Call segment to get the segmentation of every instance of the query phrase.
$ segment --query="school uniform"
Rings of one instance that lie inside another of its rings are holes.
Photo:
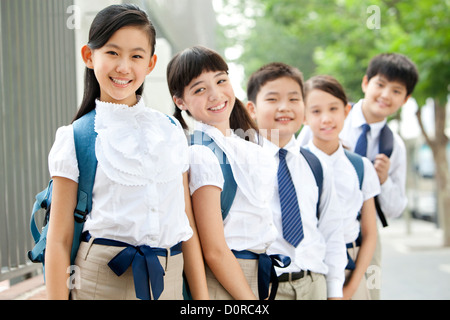
[[[213,139],[219,148],[225,153],[230,164],[237,187],[236,194],[228,214],[223,222],[225,239],[228,246],[233,252],[248,251],[256,253],[265,253],[268,247],[276,239],[277,231],[273,223],[270,201],[273,194],[273,185],[276,175],[276,169],[274,161],[266,156],[263,148],[254,143],[246,141],[233,133],[229,136],[225,136],[215,127],[195,121],[193,130],[203,132]],[[222,190],[224,185],[224,179],[218,158],[211,149],[203,145],[190,145],[189,150],[190,161],[189,182],[191,195],[202,186],[216,186]],[[246,278],[255,295],[258,297],[258,259],[244,259],[237,257]],[[206,276],[210,298],[223,300],[232,298],[216,279],[207,265]]]
[[[145,270],[137,270],[138,263],[134,260],[132,268],[122,265],[123,276],[116,276],[107,263],[127,248],[138,252],[134,256],[142,256],[153,263],[153,267],[164,271],[164,290],[159,299],[182,299],[182,276],[183,262],[180,243],[189,239],[193,233],[185,212],[183,180],[182,176],[188,169],[188,148],[182,128],[176,125],[165,115],[159,112],[145,107],[143,99],[139,99],[138,103],[134,107],[96,101],[95,130],[97,134],[95,151],[98,162],[93,190],[92,210],[85,221],[83,239],[75,263],[80,269],[81,283],[72,290],[71,295],[73,299],[111,299],[136,298],[139,290],[133,284],[147,282],[138,278],[138,273],[143,273],[153,281],[151,287],[153,299],[155,294],[153,284],[163,279],[155,279],[155,274],[147,274]],[[75,152],[72,125],[58,128],[54,144],[49,155],[49,168],[51,176],[63,177],[78,182],[79,171]]]
[[[381,185],[381,189],[378,200],[383,213],[386,218],[395,218],[400,216],[406,207],[407,203],[406,188],[406,167],[407,163],[406,156],[406,148],[403,141],[397,133],[393,132],[393,150],[390,159],[390,166],[387,180]],[[353,151],[362,132],[362,127],[366,122],[362,110],[362,106],[363,100],[355,104],[347,117],[345,121],[344,127],[340,135],[344,146],[348,147]],[[366,157],[373,162],[379,151],[380,132],[387,123],[386,119],[381,122],[370,124],[370,130],[367,134],[367,152]],[[377,245],[372,264],[378,267],[376,276],[380,276],[381,266],[381,244],[378,236],[377,239]],[[378,285],[371,290],[372,299],[380,299],[380,290]],[[379,285],[380,280],[376,281]]]
[[[392,155],[390,157],[390,167],[388,173],[388,178],[381,186],[381,192],[378,198],[380,202],[381,209],[387,218],[395,218],[400,216],[406,207],[407,203],[406,189],[406,148],[404,142],[397,133],[393,132],[394,144]],[[361,126],[366,123],[362,110],[362,106],[363,100],[355,104],[345,120],[344,127],[340,135],[343,145],[354,151],[358,139],[362,131]],[[370,130],[367,134],[367,153],[366,157],[373,162],[376,156],[379,152],[379,148],[380,132],[387,122],[386,119],[378,123],[370,124]]]
[[[342,144],[340,144],[338,150],[330,155],[317,148],[311,140],[306,147],[317,156],[328,168],[332,168],[334,184],[343,214],[344,238],[347,248],[347,252],[352,261],[356,261],[359,248],[358,238],[360,233],[360,224],[358,216],[364,201],[374,197],[380,193],[380,187],[376,172],[372,164],[367,158],[363,158],[364,172],[364,178],[361,186],[355,169],[345,153]],[[370,299],[369,293],[365,278],[363,278],[357,291],[351,299]],[[351,274],[351,270],[346,269],[346,280],[348,280]]]
[[[324,173],[323,186],[319,207],[320,215],[319,221],[317,216],[318,189],[314,175],[293,136],[291,140],[283,149],[287,150],[286,162],[293,181],[299,205],[304,236],[302,241],[295,247],[283,237],[282,218],[278,183],[274,183],[274,196],[272,200],[272,208],[275,224],[279,232],[276,240],[269,248],[268,252],[279,253],[289,256],[292,262],[286,269],[277,269],[280,282],[276,299],[324,299],[332,297],[342,297],[342,291],[344,280],[344,271],[347,261],[342,225],[342,215],[337,200],[330,173],[322,163]],[[264,140],[264,148],[269,151],[271,156],[278,164],[280,148],[268,140]]]

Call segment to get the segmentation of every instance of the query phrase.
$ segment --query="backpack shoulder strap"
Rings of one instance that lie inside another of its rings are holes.
[[[92,192],[95,179],[97,164],[97,159],[95,153],[95,143],[97,135],[95,131],[95,117],[96,111],[94,110],[73,122],[74,138],[77,160],[78,161],[79,173],[77,204],[74,214],[74,235],[71,254],[71,262],[73,263],[76,257],[85,220],[87,215],[92,210]]]
[[[177,126],[177,124],[174,119],[170,116],[166,114],[167,118],[170,120],[173,125]]]
[[[382,153],[389,157],[390,157],[393,151],[394,141],[393,133],[392,132],[388,125],[386,124],[382,129],[380,133],[379,142],[379,153]],[[378,215],[383,226],[383,227],[387,227],[388,225],[387,220],[382,210],[380,205],[378,196],[376,196],[375,199],[375,204],[377,211]]]
[[[74,137],[76,153],[80,175],[79,173],[78,201],[77,210],[84,212],[90,212],[92,204],[92,190],[94,182],[97,165],[97,161],[95,153],[95,142],[97,135],[94,129],[95,115],[96,113],[94,108],[94,110],[85,115],[73,123]]]
[[[316,214],[318,221],[320,217],[320,212],[319,207],[321,198],[323,183],[323,169],[319,159],[309,150],[303,147],[300,148],[300,153],[304,156],[310,166],[315,178],[317,186],[318,186],[318,200],[316,210]]]
[[[357,154],[346,149],[344,149],[344,151],[347,157],[352,164],[356,171],[359,181],[359,185],[361,191],[363,181],[364,179],[364,165],[362,157]]]
[[[237,184],[234,178],[232,170],[225,153],[219,147],[214,141],[214,140],[205,133],[201,131],[195,131],[190,137],[190,145],[202,145],[206,146],[212,150],[218,159],[220,164],[224,179],[224,185],[223,189],[221,193],[221,205],[222,217],[224,221],[227,216],[234,200],[237,188]]]
[[[380,133],[379,148],[379,153],[382,153],[389,157],[391,156],[393,150],[394,140],[392,131],[387,124],[382,128],[382,129]]]

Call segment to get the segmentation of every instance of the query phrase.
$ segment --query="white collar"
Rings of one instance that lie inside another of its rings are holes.
[[[367,123],[367,122],[362,111],[362,106],[364,99],[361,99],[353,106],[352,111],[353,115],[351,124],[353,128],[358,128]],[[376,137],[386,124],[387,120],[385,119],[381,121],[376,123],[369,124],[371,130],[370,131],[369,135],[373,137]]]

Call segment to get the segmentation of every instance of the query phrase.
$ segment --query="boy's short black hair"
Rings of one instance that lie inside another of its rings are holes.
[[[304,96],[304,89],[303,76],[302,72],[298,69],[292,66],[282,63],[278,62],[274,62],[266,65],[262,67],[251,75],[248,82],[247,87],[247,100],[256,103],[256,99],[259,92],[264,85],[268,82],[284,77],[291,78],[299,84],[303,98]]]
[[[366,74],[369,80],[377,75],[381,75],[385,77],[390,81],[397,81],[404,84],[407,90],[407,96],[412,93],[418,81],[418,71],[414,63],[404,55],[396,53],[384,53],[376,56],[371,60],[367,69]]]

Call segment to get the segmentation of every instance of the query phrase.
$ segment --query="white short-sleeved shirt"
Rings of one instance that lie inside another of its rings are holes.
[[[267,247],[276,239],[277,231],[273,223],[270,201],[273,193],[273,186],[276,176],[276,167],[274,161],[266,155],[262,147],[254,143],[246,141],[233,133],[229,136],[224,136],[217,128],[195,121],[194,129],[202,131],[210,136],[227,156],[237,185],[236,195],[228,215],[224,221],[224,229],[225,239],[230,249],[239,250],[266,251]],[[201,145],[193,145],[189,147],[190,161],[190,190],[191,194],[201,187],[209,185],[216,186],[223,190],[224,179],[218,158],[208,147]]]
[[[307,146],[310,151],[314,153],[317,157],[331,169],[333,173],[333,178],[335,187],[343,214],[344,234],[345,243],[353,242],[358,237],[360,229],[360,224],[357,218],[359,212],[363,204],[363,202],[378,195],[380,191],[379,181],[375,170],[372,164],[367,158],[363,157],[364,171],[364,177],[361,189],[360,190],[359,181],[356,170],[345,154],[344,149],[341,144],[337,151],[330,155],[325,153],[316,147],[311,140]]]
[[[184,192],[182,174],[188,170],[188,147],[184,133],[180,126],[174,125],[167,116],[159,112],[145,107],[141,98],[134,107],[96,101],[95,130],[98,134],[95,146],[96,155],[98,162],[93,191],[92,209],[83,228],[89,231],[93,237],[111,239],[125,242],[134,245],[148,245],[152,247],[169,248],[181,241],[187,241],[193,233],[185,212]],[[58,176],[70,179],[78,183],[79,172],[75,149],[72,124],[58,129],[54,144],[49,155],[49,170],[52,177]]]

